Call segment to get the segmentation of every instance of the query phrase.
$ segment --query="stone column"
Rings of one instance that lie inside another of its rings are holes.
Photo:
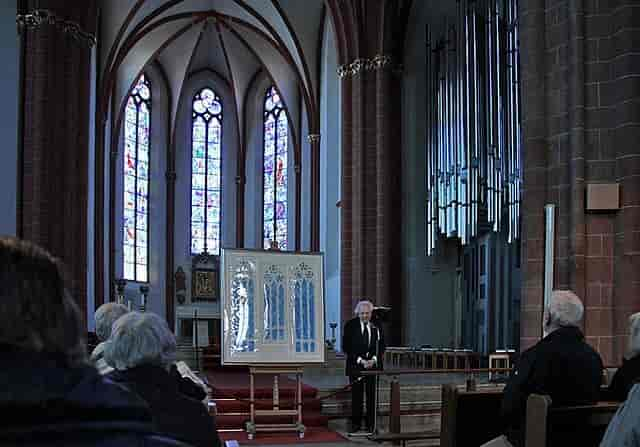
[[[402,59],[403,38],[410,2],[398,1],[369,1],[365,3],[347,0],[330,3],[330,9],[337,27],[337,37],[342,48],[339,75],[342,80],[342,195],[341,199],[342,221],[341,311],[343,322],[352,317],[355,304],[360,298],[368,298],[378,305],[391,306],[392,314],[386,329],[387,338],[390,343],[400,343],[403,296],[401,273],[401,233],[400,210],[401,196],[400,177],[402,149],[400,119],[401,113],[399,63]]]
[[[94,0],[57,1],[27,0],[18,12],[17,20],[24,44],[23,135],[21,202],[22,222],[19,235],[40,245],[62,260],[72,294],[86,316],[87,231],[88,157],[91,48],[95,45],[95,32],[97,16]]]

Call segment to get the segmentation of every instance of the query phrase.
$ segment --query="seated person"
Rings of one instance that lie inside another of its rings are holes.
[[[100,342],[93,351],[90,358],[92,362],[101,374],[106,374],[113,371],[113,368],[106,363],[103,356],[106,341],[110,337],[113,325],[120,317],[128,313],[129,309],[126,306],[113,302],[102,304],[97,310],[94,315],[96,328],[96,334],[99,338]],[[204,386],[195,383],[188,378],[184,378],[175,365],[172,365],[170,373],[175,376],[179,383],[180,391],[188,396],[198,400],[203,400],[208,397]]]
[[[640,313],[635,313],[629,317],[629,337],[628,341],[629,347],[628,352],[623,360],[623,364],[616,372],[609,386],[609,390],[611,398],[617,400],[622,401],[626,400],[628,394],[635,381],[640,378]]]
[[[58,262],[49,253],[30,243],[7,237],[0,237],[0,354],[2,361],[0,372],[0,409],[3,418],[0,433],[0,445],[54,445],[77,446],[136,445],[158,446],[166,444],[152,442],[153,429],[150,412],[144,401],[124,388],[104,379],[88,362],[80,313],[75,303],[66,290]]]
[[[104,356],[107,363],[116,370],[106,376],[135,392],[147,402],[151,410],[156,431],[197,446],[215,447],[220,445],[213,416],[208,414],[207,408],[202,403],[183,394],[180,390],[180,380],[171,372],[177,349],[176,341],[165,320],[152,313],[130,312],[117,320],[112,329],[112,334],[105,347]]]
[[[640,384],[635,383],[631,388],[628,394],[626,401],[621,405],[609,424],[599,447],[640,447]]]
[[[600,356],[585,340],[579,327],[584,311],[582,303],[576,295],[569,291],[555,290],[544,312],[544,337],[537,344],[522,353],[505,387],[501,411],[501,416],[506,428],[506,435],[489,442],[484,446],[515,445],[522,445],[523,441],[527,399],[530,394],[536,393],[551,396],[553,406],[563,406],[594,403],[599,397],[603,366]]]
[[[105,342],[110,336],[113,324],[120,317],[129,312],[128,308],[122,304],[111,302],[101,305],[94,314],[96,333],[99,343],[91,354],[90,359],[99,372],[103,375],[114,370],[104,362],[103,353]]]

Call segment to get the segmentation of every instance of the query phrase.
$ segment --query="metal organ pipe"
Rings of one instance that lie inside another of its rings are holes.
[[[434,36],[428,26],[425,30],[426,39],[427,143],[427,254],[434,254],[438,236],[458,237],[464,245],[478,234],[481,206],[486,208],[486,219],[493,231],[507,230],[509,242],[519,238],[520,195],[521,191],[521,145],[518,53],[517,0],[458,0],[456,17],[452,24],[446,24],[442,37]],[[503,211],[509,217],[503,224]]]

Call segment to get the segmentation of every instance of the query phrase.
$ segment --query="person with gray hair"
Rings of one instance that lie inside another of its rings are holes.
[[[0,237],[0,353],[3,363],[0,373],[0,410],[3,415],[3,424],[0,433],[0,445],[40,446],[48,445],[116,447],[124,445],[175,446],[175,441],[164,438],[160,439],[154,432],[149,408],[138,396],[99,375],[88,362],[79,309],[66,287],[61,264],[49,252],[31,243],[10,237]]]
[[[111,334],[113,324],[119,318],[129,312],[128,308],[122,304],[110,302],[102,305],[97,309],[94,315],[96,334],[100,343],[95,348],[91,354],[90,360],[102,375],[109,373],[114,370],[106,362],[103,357],[105,343]]]
[[[356,317],[348,321],[344,327],[342,347],[347,356],[346,361],[346,374],[349,378],[352,390],[352,408],[351,433],[354,434],[360,430],[363,412],[364,395],[366,391],[366,430],[370,433],[374,431],[375,409],[375,378],[371,376],[364,377],[359,374],[362,370],[381,369],[382,358],[385,348],[384,339],[381,328],[371,323],[371,319],[374,307],[370,300],[362,300],[357,303],[355,310]]]
[[[107,377],[133,391],[143,398],[150,407],[157,432],[197,446],[217,447],[221,445],[216,429],[213,416],[209,414],[205,405],[181,392],[180,378],[171,373],[177,350],[176,339],[164,319],[153,313],[130,312],[120,318],[114,323],[111,335],[104,348],[104,357],[107,363],[115,369]]]
[[[554,290],[543,314],[544,337],[536,344],[522,353],[505,387],[501,408],[501,418],[505,424],[505,435],[488,442],[484,446],[498,446],[523,445],[524,425],[527,397],[533,393],[547,395],[551,397],[553,407],[594,403],[599,399],[603,365],[599,354],[587,343],[579,327],[584,313],[582,302],[573,292],[566,290]],[[576,433],[576,445],[582,445],[579,439],[580,433]]]
[[[628,348],[621,367],[616,372],[609,386],[610,397],[615,400],[624,401],[626,400],[630,390],[635,383],[640,379],[640,312],[631,315],[628,320],[629,333],[628,336]]]

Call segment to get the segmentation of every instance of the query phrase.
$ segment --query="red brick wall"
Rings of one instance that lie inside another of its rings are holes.
[[[349,74],[342,79],[342,187],[341,208],[342,230],[341,253],[341,313],[343,321],[352,317],[355,304],[360,298],[369,298],[376,304],[389,305],[393,309],[391,319],[385,330],[390,343],[400,343],[403,296],[401,288],[401,224],[398,220],[400,215],[401,126],[400,77],[394,71],[402,57],[403,42],[407,19],[411,2],[406,0],[372,0],[365,2],[354,0],[329,0],[327,4],[336,30],[341,66],[359,59],[371,60],[377,56],[391,56],[391,63],[374,69],[364,69],[354,74]]]
[[[606,364],[618,363],[625,348],[626,319],[630,313],[640,310],[640,257],[640,91],[640,56],[636,53],[640,42],[640,3],[634,0],[522,0],[520,6],[524,157],[525,174],[523,200],[523,288],[521,345],[523,349],[536,342],[540,334],[544,249],[543,205],[554,202],[557,206],[555,269],[554,287],[574,290],[583,300],[585,307],[584,329],[589,342],[600,351]],[[618,182],[621,187],[621,207],[620,211],[595,214],[585,213],[585,185],[590,182]]]
[[[90,46],[66,33],[61,26],[43,25],[23,30],[25,43],[24,58],[24,129],[21,137],[23,142],[21,200],[22,225],[18,230],[20,237],[37,243],[62,260],[72,295],[81,307],[83,318],[86,314],[87,221],[87,195],[90,63]],[[60,1],[27,1],[23,13],[31,13],[34,9],[43,8],[53,12],[59,19],[75,21],[86,32],[95,33],[96,10],[94,1]]]

